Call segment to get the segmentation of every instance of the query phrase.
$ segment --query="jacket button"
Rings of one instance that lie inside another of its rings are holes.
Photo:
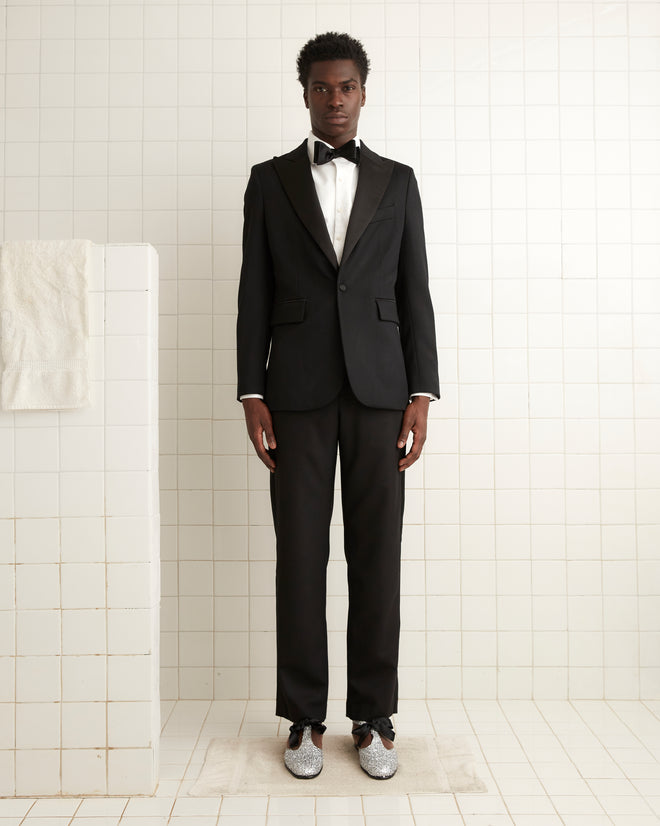
[[[339,286],[339,290],[343,292],[344,292],[348,289],[347,288],[346,284],[342,283],[340,283]]]

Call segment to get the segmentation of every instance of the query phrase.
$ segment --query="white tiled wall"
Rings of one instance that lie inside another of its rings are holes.
[[[409,475],[405,543],[401,688],[403,697],[657,697],[660,693],[660,246],[660,162],[656,144],[660,123],[660,12],[657,2],[556,0],[513,2],[276,2],[6,0],[5,237],[92,237],[96,242],[144,240],[157,246],[161,262],[160,373],[162,546],[163,552],[162,685],[165,698],[272,698],[274,691],[273,545],[265,473],[249,452],[234,389],[234,309],[239,266],[242,194],[250,164],[295,146],[307,133],[308,120],[294,72],[296,51],[315,31],[346,30],[363,39],[373,63],[360,134],[371,147],[415,166],[422,188],[440,347],[443,399],[435,405],[425,458]],[[330,570],[332,696],[343,697],[345,586],[337,524]]]
[[[157,779],[159,720],[158,648],[159,619],[157,353],[158,264],[155,250],[147,245],[96,245],[90,294],[90,350],[91,406],[77,410],[0,412],[0,796],[153,793]]]

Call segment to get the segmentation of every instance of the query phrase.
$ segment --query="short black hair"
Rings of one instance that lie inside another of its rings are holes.
[[[308,41],[299,52],[297,59],[298,78],[302,86],[306,89],[312,62],[335,60],[353,60],[359,69],[361,85],[365,85],[370,66],[370,62],[362,43],[358,40],[345,33],[328,32],[316,36]]]

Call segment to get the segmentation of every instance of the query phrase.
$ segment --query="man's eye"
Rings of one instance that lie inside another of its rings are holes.
[[[352,86],[348,86],[344,87],[344,91],[354,91],[356,87],[351,85]]]

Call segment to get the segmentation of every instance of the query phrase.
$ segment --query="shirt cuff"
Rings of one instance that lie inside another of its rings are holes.
[[[439,399],[433,394],[422,392],[418,392],[410,394],[411,398],[415,396],[425,396],[434,401],[436,401]],[[244,394],[239,397],[239,400],[242,401],[248,398],[257,398],[263,400],[263,396],[259,394]]]

